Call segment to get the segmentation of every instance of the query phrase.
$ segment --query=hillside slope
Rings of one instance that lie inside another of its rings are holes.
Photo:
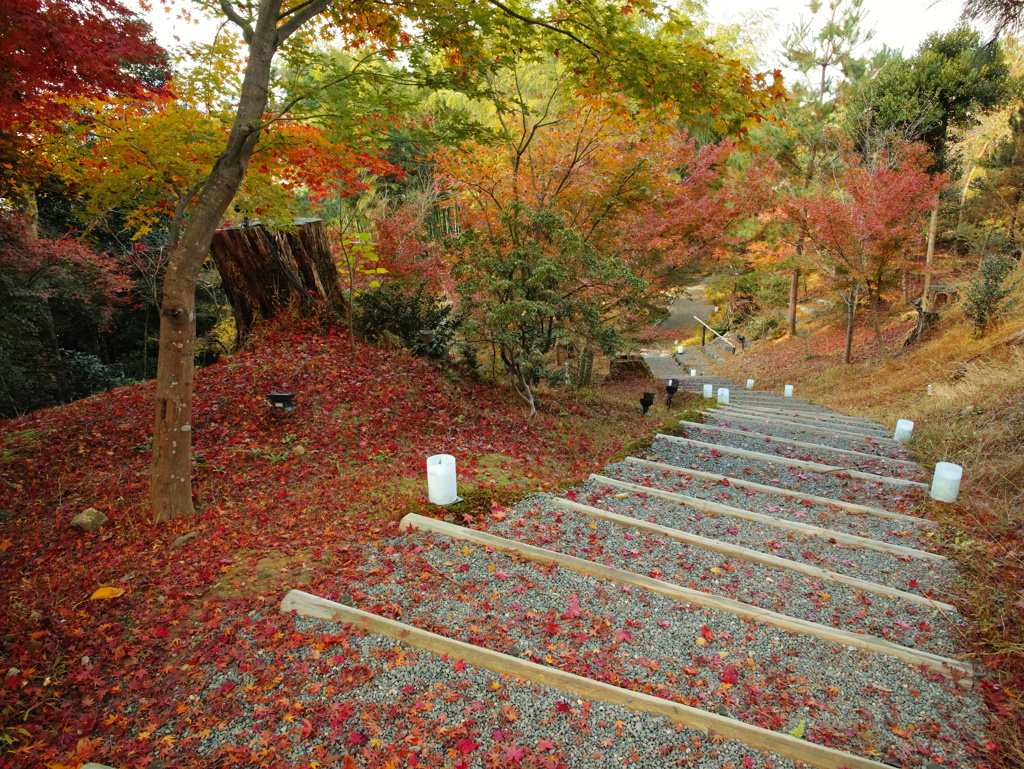
[[[146,476],[151,432],[152,385],[140,384],[0,423],[0,592],[0,660],[6,696],[0,718],[0,767],[81,765],[96,753],[101,730],[107,738],[145,727],[156,715],[147,709],[176,684],[189,689],[196,659],[213,660],[236,619],[254,608],[278,602],[288,588],[346,585],[369,569],[360,546],[393,534],[398,517],[410,512],[470,517],[533,491],[584,476],[622,448],[622,444],[660,426],[639,416],[635,398],[643,387],[627,383],[584,393],[542,392],[540,417],[528,422],[519,403],[467,377],[407,354],[356,344],[309,327],[289,327],[265,332],[248,350],[197,372],[195,403],[195,491],[199,515],[158,527],[149,523]],[[452,453],[459,461],[459,491],[467,503],[441,510],[427,503],[424,459],[435,453]],[[85,533],[70,527],[71,517],[92,506],[109,517],[101,531]],[[297,408],[287,416],[269,411],[264,393],[295,392]],[[88,600],[101,587],[115,588],[113,598]],[[124,745],[124,761],[135,748]]]

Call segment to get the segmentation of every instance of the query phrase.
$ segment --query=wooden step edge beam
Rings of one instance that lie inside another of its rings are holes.
[[[900,447],[904,445],[891,438],[882,436],[870,436],[831,427],[821,422],[811,424],[753,412],[734,409],[728,406],[719,406],[711,414],[719,414],[721,418],[729,418],[737,420],[760,422],[793,430],[799,428],[806,432],[822,433],[850,440],[854,440],[874,443],[896,447]]]
[[[681,425],[699,430],[705,430],[721,432],[726,434],[752,438],[765,441],[818,451],[830,452],[842,455],[900,464],[915,469],[920,469],[920,465],[914,461],[889,458],[878,455],[846,449],[841,449],[826,445],[787,439],[775,436],[716,425],[679,420]]]
[[[900,645],[882,638],[843,630],[826,625],[751,606],[742,602],[670,583],[644,575],[619,569],[558,552],[415,514],[408,514],[401,521],[400,530],[413,529],[429,532],[515,555],[542,564],[553,564],[587,576],[632,586],[663,595],[679,601],[732,614],[784,630],[811,636],[843,645],[891,656],[913,665],[919,665],[957,681],[973,678],[973,670],[969,663]]]
[[[843,439],[852,442],[860,442],[893,448],[904,447],[901,443],[889,438],[877,438],[866,437],[828,428],[820,425],[816,427],[788,421],[757,416],[740,412],[733,412],[721,408],[711,411],[701,410],[697,412],[714,419],[749,422],[763,424],[767,427],[776,426],[792,432],[801,432],[813,435],[826,435]]]
[[[630,491],[634,493],[643,493],[687,506],[708,514],[722,515],[758,523],[815,537],[832,540],[839,544],[922,560],[941,562],[947,560],[944,556],[900,545],[896,545],[860,536],[786,520],[701,499],[659,489],[630,483],[593,473],[589,478],[596,482]]]
[[[624,461],[655,469],[693,477],[717,483],[726,481],[732,486],[758,492],[809,501],[815,504],[831,506],[856,514],[865,514],[930,528],[939,528],[939,524],[932,520],[911,516],[882,509],[810,494],[801,491],[766,485],[742,479],[635,457],[626,457]]]
[[[664,439],[674,443],[712,450],[731,456],[802,469],[816,473],[829,475],[844,474],[852,478],[898,486],[928,488],[928,484],[921,482],[870,473],[839,466],[829,465],[756,452],[682,437],[657,434],[656,438]]]
[[[702,549],[716,552],[724,556],[798,573],[814,579],[844,585],[865,592],[902,601],[913,605],[948,613],[956,613],[957,609],[953,605],[870,581],[848,576],[840,573],[710,538],[690,533],[561,498],[549,499],[551,504],[564,510],[577,512],[588,517],[632,528]]]
[[[836,424],[821,420],[806,419],[795,415],[779,415],[764,411],[734,406],[730,404],[718,404],[717,409],[729,413],[751,417],[757,417],[765,421],[794,424],[809,427],[818,427],[838,434],[865,439],[896,442],[886,434],[876,431],[866,431],[853,428],[845,424]]]
[[[818,769],[890,769],[885,764],[716,714],[650,695],[633,691],[446,637],[297,590],[291,590],[282,601],[279,611],[352,626],[356,630],[375,633],[423,650],[503,675],[556,689],[573,697],[611,703],[629,710],[663,717],[673,723],[740,741],[757,750],[771,752],[793,761],[801,761]]]

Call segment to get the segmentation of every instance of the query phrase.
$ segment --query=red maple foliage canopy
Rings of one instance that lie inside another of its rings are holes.
[[[162,88],[162,73],[165,63],[165,52],[156,44],[146,23],[116,0],[5,0],[0,5],[0,131],[7,132],[30,123],[46,123],[65,114],[69,108],[57,97],[135,95]]]

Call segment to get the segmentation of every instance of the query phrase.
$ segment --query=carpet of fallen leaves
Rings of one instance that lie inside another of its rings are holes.
[[[425,456],[441,452],[458,457],[460,494],[469,499],[465,517],[529,491],[571,481],[601,466],[629,440],[648,434],[654,426],[629,405],[639,385],[624,384],[577,396],[564,392],[543,393],[540,417],[527,422],[518,402],[445,366],[398,352],[349,343],[344,337],[294,325],[268,330],[245,351],[199,371],[195,386],[194,436],[196,516],[159,527],[150,524],[147,504],[152,384],[139,384],[0,423],[0,585],[5,599],[0,605],[0,767],[76,767],[94,757],[123,766],[145,766],[152,757],[175,755],[168,742],[134,742],[109,752],[118,735],[142,733],[162,710],[195,707],[180,692],[204,692],[204,664],[229,647],[230,622],[255,608],[276,606],[289,587],[337,589],[361,579],[365,566],[361,545],[392,534],[397,520],[407,512],[438,514],[426,503]],[[109,517],[101,531],[86,534],[70,527],[71,517],[91,506]],[[288,415],[270,412],[264,393],[295,392],[297,408]],[[263,633],[288,634],[286,617]],[[89,599],[97,589],[106,587],[107,598]],[[287,710],[287,704],[275,699],[265,706]],[[205,692],[202,707],[217,707]]]

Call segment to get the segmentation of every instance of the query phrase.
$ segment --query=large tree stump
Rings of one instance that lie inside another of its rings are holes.
[[[213,236],[210,251],[221,277],[236,323],[237,342],[242,343],[257,321],[269,319],[284,308],[293,308],[303,313],[327,311],[340,317],[345,315],[346,301],[331,254],[324,224],[320,219],[299,219],[286,229],[271,229],[259,224],[218,230]]]

